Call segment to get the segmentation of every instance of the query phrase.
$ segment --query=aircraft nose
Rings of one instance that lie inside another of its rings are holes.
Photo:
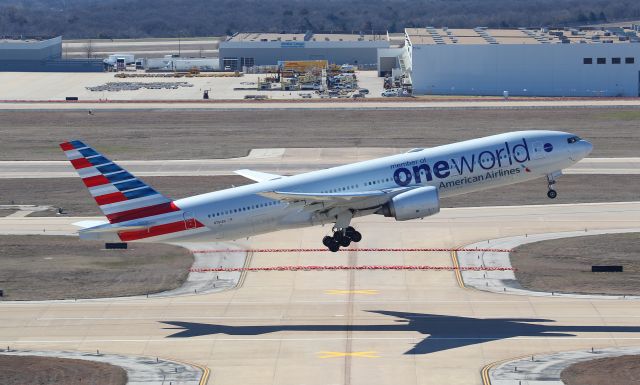
[[[583,156],[584,157],[585,157],[591,153],[593,149],[593,144],[586,140],[580,140],[580,142],[579,142]]]

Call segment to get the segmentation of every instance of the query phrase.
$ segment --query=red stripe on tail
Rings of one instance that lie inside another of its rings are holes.
[[[119,202],[126,200],[127,200],[126,196],[123,193],[119,192],[113,192],[115,193],[111,193],[95,197],[96,202],[101,206],[104,205]]]
[[[144,207],[134,209],[110,214],[107,214],[107,219],[112,223],[118,223],[136,219],[138,219],[177,211],[181,210],[171,202],[170,202]]]
[[[75,169],[80,169],[93,166],[87,159],[83,158],[79,158],[71,160],[70,161]]]
[[[184,221],[177,221],[179,222],[174,222],[151,227],[145,230],[123,231],[118,233],[121,241],[125,242],[137,240],[152,237],[173,233],[187,230],[186,225]],[[205,226],[201,223],[195,220],[195,227],[191,227],[190,229],[199,228]]]
[[[110,182],[107,178],[102,175],[95,175],[97,176],[93,176],[82,179],[82,180],[87,188],[88,186],[88,188],[106,184],[109,184]]]
[[[74,148],[72,144],[68,142],[63,142],[65,143],[60,143],[60,146],[63,151],[67,151],[75,149]]]

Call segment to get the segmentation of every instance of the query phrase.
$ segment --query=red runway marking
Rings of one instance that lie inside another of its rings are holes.
[[[193,268],[188,271],[193,272],[244,272],[267,271],[330,271],[353,270],[421,270],[444,271],[453,271],[457,270],[464,271],[516,271],[511,267],[464,267],[442,266],[416,265],[417,266],[397,265],[376,265],[354,266],[336,265],[338,266],[286,266],[264,267],[216,268]]]
[[[502,249],[486,248],[468,249],[462,248],[458,249],[450,248],[366,248],[348,249],[339,249],[340,252],[356,251],[363,252],[451,252],[455,251],[460,252],[512,252],[512,249]],[[192,253],[210,253],[233,252],[275,253],[276,252],[328,252],[329,250],[325,248],[286,248],[284,249],[210,249],[192,250]]]

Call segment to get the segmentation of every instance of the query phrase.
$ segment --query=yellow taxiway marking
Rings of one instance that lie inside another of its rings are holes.
[[[320,358],[334,358],[350,356],[352,357],[373,358],[380,358],[376,351],[352,352],[334,352],[324,351],[318,353]]]
[[[339,290],[335,289],[337,290],[326,290],[325,293],[328,294],[336,294],[334,295],[341,294],[362,294],[371,295],[378,294],[378,290],[367,289],[359,290]]]

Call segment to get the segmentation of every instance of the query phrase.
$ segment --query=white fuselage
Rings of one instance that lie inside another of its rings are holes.
[[[557,173],[579,161],[591,151],[591,143],[581,140],[574,143],[567,142],[573,134],[553,131],[523,131],[497,135],[425,149],[418,149],[402,154],[247,185],[176,200],[175,204],[184,211],[185,223],[194,218],[205,226],[190,231],[142,240],[147,241],[179,240],[201,241],[231,240],[283,229],[303,227],[335,222],[335,218],[321,213],[317,205],[312,208],[304,201],[290,203],[261,196],[257,193],[272,191],[283,191],[301,193],[350,193],[423,186],[435,186],[441,197],[451,196],[513,184]],[[373,214],[381,205],[376,201],[364,201],[354,208],[355,216]]]

